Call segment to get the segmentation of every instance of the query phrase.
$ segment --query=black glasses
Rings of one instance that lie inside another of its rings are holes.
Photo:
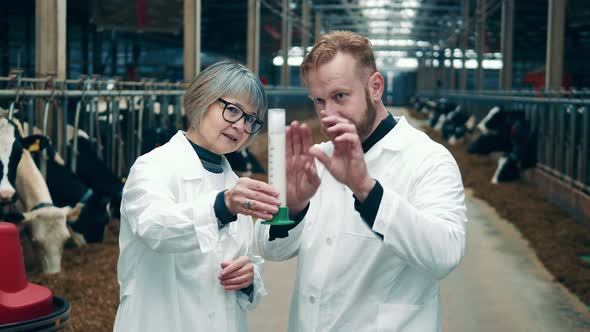
[[[259,131],[263,127],[264,122],[260,120],[256,117],[248,114],[238,106],[225,100],[221,98],[219,98],[216,100],[224,104],[224,107],[222,115],[225,121],[231,123],[235,123],[244,118],[244,128],[245,132],[249,134],[253,134]]]

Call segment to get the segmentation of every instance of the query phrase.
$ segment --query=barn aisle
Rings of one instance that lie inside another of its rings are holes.
[[[442,282],[441,295],[443,322],[443,332],[498,331],[590,331],[590,316],[585,306],[562,286],[552,281],[553,277],[543,267],[520,234],[509,222],[500,218],[493,208],[485,202],[473,197],[472,191],[467,190],[467,202],[469,227],[467,254],[461,265]],[[267,262],[264,275],[269,294],[254,312],[248,313],[250,331],[286,331],[289,305],[295,276],[296,260],[281,263]],[[408,118],[414,126],[419,128],[423,122]],[[402,109],[392,109],[395,116],[403,113]]]

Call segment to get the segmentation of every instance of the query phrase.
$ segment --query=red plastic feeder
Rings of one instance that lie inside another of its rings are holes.
[[[0,325],[32,320],[44,316],[51,314],[53,310],[53,299],[51,291],[44,287],[28,282],[26,276],[21,245],[19,239],[19,229],[13,224],[4,222],[0,222]]]

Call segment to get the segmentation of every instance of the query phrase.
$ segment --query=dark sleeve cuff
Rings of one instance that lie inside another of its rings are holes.
[[[383,188],[379,182],[380,181],[376,181],[375,185],[366,198],[362,204],[357,197],[353,195],[355,201],[354,205],[355,209],[360,215],[363,220],[369,227],[371,231],[383,196]],[[383,239],[383,235],[377,232],[373,231],[376,234]]]
[[[248,287],[240,289],[240,291],[241,291],[246,294],[249,298],[249,300],[252,304],[253,298],[254,285],[253,283],[248,286]]]
[[[214,204],[214,208],[215,214],[218,220],[219,228],[221,228],[230,223],[237,220],[237,216],[232,214],[227,207],[225,203],[224,196],[224,191],[222,191],[217,194]]]
[[[296,227],[304,218],[309,208],[310,204],[309,202],[306,207],[300,212],[296,215],[290,219],[294,221],[295,223],[291,225],[270,226],[269,235],[269,241],[272,241],[277,238],[284,238],[288,236],[288,231]]]

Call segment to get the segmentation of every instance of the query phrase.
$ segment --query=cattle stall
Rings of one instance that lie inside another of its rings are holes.
[[[483,91],[476,93],[440,92],[437,96],[460,106],[475,117],[479,123],[493,107],[499,107],[505,112],[523,113],[536,140],[536,169],[531,180],[543,188],[547,198],[584,220],[590,220],[590,212],[588,206],[590,191],[590,94],[589,90],[552,92],[516,91]],[[430,93],[422,93],[421,96],[429,98],[435,97]]]

